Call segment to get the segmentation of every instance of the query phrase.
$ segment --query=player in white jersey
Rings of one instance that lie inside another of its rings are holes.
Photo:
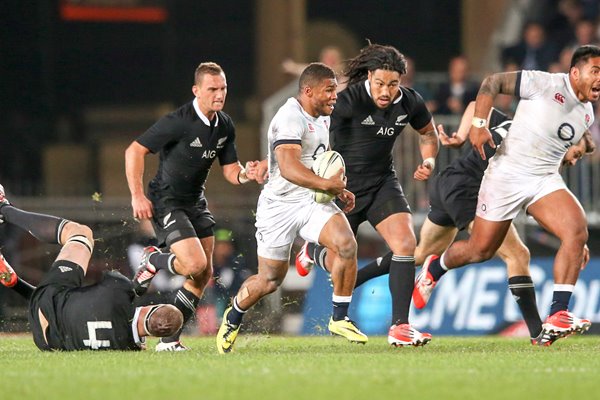
[[[554,261],[554,293],[549,315],[544,324],[542,334],[556,338],[587,330],[591,324],[589,320],[577,318],[567,310],[578,277],[588,236],[585,212],[576,198],[567,188],[559,173],[560,164],[568,148],[579,141],[592,123],[594,114],[590,102],[596,102],[600,96],[600,48],[596,46],[582,46],[573,53],[569,74],[552,74],[534,71],[525,71],[493,74],[483,81],[476,100],[475,113],[470,131],[470,140],[485,160],[484,143],[496,147],[486,126],[486,118],[498,93],[521,97],[511,128],[506,137],[490,161],[481,185],[472,233],[469,239],[453,243],[440,257],[433,255],[427,257],[416,283],[413,298],[416,304],[426,304],[437,282],[446,271],[472,263],[482,262],[492,257],[504,239],[512,221],[522,208],[542,226],[561,240],[561,244]]]
[[[325,179],[317,176],[310,168],[317,155],[329,148],[329,118],[337,98],[336,92],[337,82],[333,70],[322,63],[313,63],[306,68],[300,77],[298,97],[290,99],[281,107],[271,122],[268,133],[269,153],[269,181],[263,190],[258,201],[256,220],[259,265],[257,274],[248,278],[233,299],[233,305],[226,310],[216,339],[218,352],[225,353],[231,352],[245,312],[263,297],[275,291],[280,285],[287,274],[291,247],[296,236],[322,244],[336,255],[332,270],[333,292],[333,315],[329,322],[330,332],[344,337],[353,342],[366,343],[368,339],[347,316],[357,272],[357,245],[346,217],[334,203],[320,204],[313,201],[311,189],[322,190],[336,195],[345,205],[344,212],[354,208],[354,195],[345,189],[346,184],[342,169],[333,178]]]

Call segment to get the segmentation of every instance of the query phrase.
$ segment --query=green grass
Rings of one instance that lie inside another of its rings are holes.
[[[594,399],[600,392],[600,336],[586,335],[561,340],[548,348],[532,347],[525,338],[513,339],[494,337],[437,337],[424,348],[393,348],[388,346],[384,337],[371,337],[367,345],[353,345],[340,338],[322,337],[239,336],[234,353],[222,356],[217,354],[213,338],[186,338],[185,342],[193,350],[180,353],[156,353],[152,351],[133,353],[102,352],[42,353],[35,348],[30,336],[0,336],[0,362],[3,383],[0,399],[130,399],[134,400],[163,399],[207,399],[324,399],[337,400],[360,399],[444,399]]]

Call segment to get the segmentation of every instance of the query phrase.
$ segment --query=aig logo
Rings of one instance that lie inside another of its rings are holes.
[[[377,131],[377,135],[384,136],[393,136],[394,134],[394,127],[382,127]]]

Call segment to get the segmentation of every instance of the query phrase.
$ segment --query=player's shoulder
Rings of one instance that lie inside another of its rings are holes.
[[[226,113],[222,111],[218,111],[217,113],[220,123],[222,123],[224,127],[228,128],[229,129],[234,128],[234,123],[232,118]]]
[[[338,96],[341,95],[352,98],[362,98],[369,97],[368,91],[366,85],[366,80],[361,80],[363,81],[353,83],[353,84],[347,86],[345,89],[338,93]]]
[[[537,85],[537,86],[550,88],[551,87],[557,87],[565,86],[568,82],[568,74],[562,73],[552,73],[544,71],[534,70],[524,70],[520,72],[520,80],[528,82],[530,84]]]
[[[182,105],[178,108],[167,115],[177,119],[192,121],[197,115],[193,106],[193,100]]]

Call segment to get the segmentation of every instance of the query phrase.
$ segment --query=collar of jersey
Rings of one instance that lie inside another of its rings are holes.
[[[200,119],[208,126],[210,127],[211,126],[210,121],[201,111],[197,103],[196,98],[194,98],[192,102],[195,110]],[[218,113],[215,113],[215,117],[216,119],[214,127],[218,126],[219,119],[218,118]]]
[[[145,343],[145,339],[144,337],[140,337],[137,326],[138,321],[140,312],[142,307],[136,307],[135,312],[131,326],[134,342],[140,347]]]
[[[577,96],[574,91],[569,78],[569,74],[562,74],[564,75],[563,80],[564,78],[567,88],[567,89],[570,94],[578,103],[582,103]]]
[[[370,90],[370,83],[368,79],[366,80],[365,81],[365,86],[368,96],[372,98]],[[397,99],[393,101],[393,104],[397,104],[401,100],[403,96],[403,92],[402,92],[399,87],[399,92],[400,94]]]
[[[303,114],[304,115],[309,119],[315,122],[318,122],[318,119],[322,117],[321,116],[315,117],[307,113],[300,103],[297,98],[293,97],[289,99],[293,101],[294,101],[297,105]]]

